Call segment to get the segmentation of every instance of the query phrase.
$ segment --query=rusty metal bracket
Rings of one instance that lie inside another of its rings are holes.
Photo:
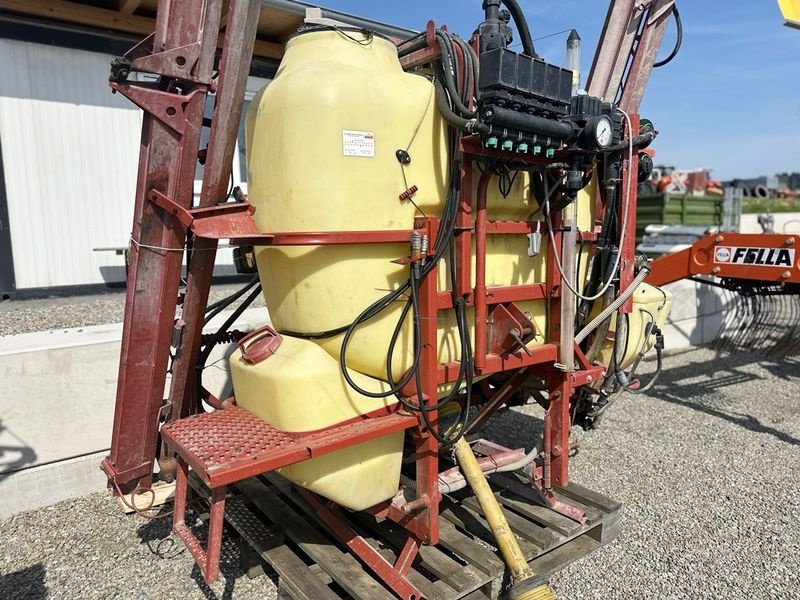
[[[132,61],[132,68],[137,71],[147,72],[173,78],[193,81],[199,83],[207,84],[211,82],[198,79],[193,73],[200,54],[200,41],[190,44],[137,58]]]
[[[250,235],[255,233],[255,226],[250,216],[255,213],[255,207],[247,201],[223,204],[190,209],[186,209],[164,194],[157,190],[151,190],[147,198],[155,205],[176,218],[184,230],[193,232],[196,236],[214,239],[222,239],[228,235]]]
[[[142,109],[167,126],[182,135],[185,130],[185,115],[184,108],[194,95],[200,93],[205,93],[205,90],[196,90],[185,96],[180,95],[160,90],[141,84],[111,82],[111,88],[125,96]]]

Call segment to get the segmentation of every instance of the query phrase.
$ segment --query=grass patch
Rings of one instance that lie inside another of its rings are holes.
[[[742,203],[742,214],[761,214],[768,210],[772,213],[777,213],[800,212],[800,199],[765,199],[743,198]]]

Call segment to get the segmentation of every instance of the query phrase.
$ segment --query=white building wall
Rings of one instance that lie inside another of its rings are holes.
[[[128,246],[133,211],[142,112],[122,96],[112,94],[108,82],[110,55],[32,43],[0,39],[0,140],[2,144],[17,289],[93,284],[124,281],[124,260],[112,252],[95,252],[93,248]],[[217,257],[218,272],[233,272],[231,250],[222,250]],[[249,87],[256,89],[264,80],[253,80]],[[238,154],[235,175],[238,184]]]

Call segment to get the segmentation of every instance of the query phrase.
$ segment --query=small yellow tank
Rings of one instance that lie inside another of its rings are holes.
[[[268,358],[255,362],[247,361],[239,349],[230,358],[231,372],[234,383],[237,404],[277,428],[292,433],[318,430],[396,404],[395,397],[383,400],[362,396],[349,387],[341,376],[338,362],[311,341],[282,336],[281,344]],[[392,497],[396,493],[399,479],[403,444],[403,431],[383,437],[281,469],[281,473],[290,480],[353,510],[361,510]],[[389,388],[385,383],[353,372],[353,378],[360,387],[371,392],[382,392]]]

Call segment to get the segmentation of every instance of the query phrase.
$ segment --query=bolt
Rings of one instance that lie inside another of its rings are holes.
[[[588,376],[587,377],[587,382],[591,383],[593,381],[593,377],[590,375]]]
[[[715,241],[716,243],[720,243],[724,241],[724,237],[720,235],[718,235],[717,237],[716,235]]]
[[[794,239],[790,237],[785,240],[785,245],[791,245],[794,243]]]
[[[715,274],[716,274],[720,273],[721,269],[719,267],[715,267],[712,269],[712,273]]]
[[[786,279],[788,279],[790,276],[791,275],[789,271],[785,271],[781,274],[781,278]]]

